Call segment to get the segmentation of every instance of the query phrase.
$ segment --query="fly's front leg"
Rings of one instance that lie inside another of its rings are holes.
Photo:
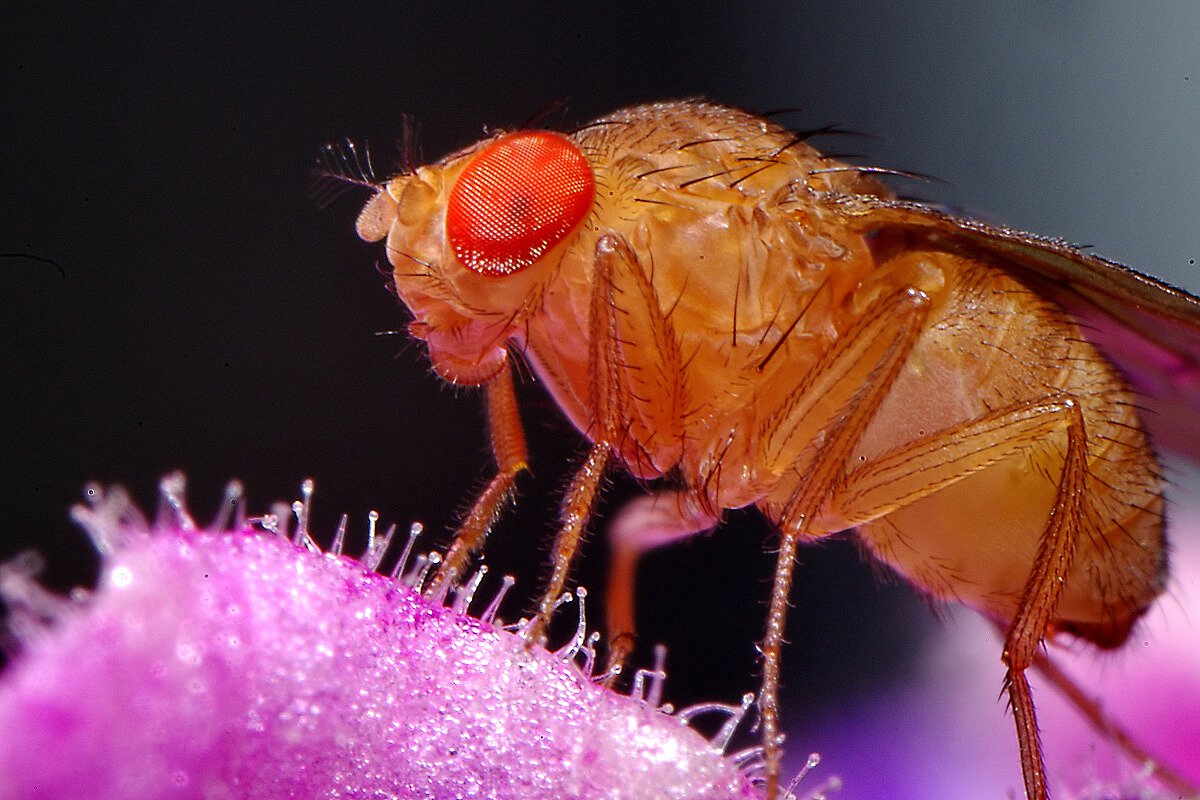
[[[631,266],[636,267],[636,261],[627,245],[616,236],[604,235],[598,240],[595,251],[594,283],[589,311],[589,381],[592,391],[590,402],[593,414],[592,429],[587,432],[594,442],[584,463],[575,475],[565,497],[562,513],[562,524],[552,552],[552,573],[533,620],[526,631],[527,643],[532,644],[543,639],[550,618],[567,581],[570,566],[581,540],[611,454],[617,446],[623,415],[621,409],[622,397],[622,370],[630,368],[622,362],[621,340],[636,344],[638,339],[629,337],[632,332],[622,329],[638,322],[639,315],[621,307],[621,294],[626,290],[641,291],[636,281],[630,284]]]
[[[855,446],[893,384],[924,327],[930,305],[927,297],[920,291],[908,289],[873,304],[854,327],[823,356],[780,411],[766,420],[760,433],[762,463],[775,472],[783,471],[821,432],[826,436],[820,449],[811,462],[804,484],[779,515],[781,537],[763,647],[764,661],[762,690],[760,699],[766,754],[766,796],[772,800],[778,795],[781,756],[778,701],[781,649],[798,541],[831,533],[816,526],[816,515],[832,493]]]
[[[527,467],[527,454],[525,438],[516,401],[511,370],[507,364],[486,386],[487,408],[492,448],[499,470],[476,501],[461,526],[437,573],[427,589],[427,594],[437,595],[449,581],[460,575],[469,557],[481,548],[488,533],[512,495],[516,476]]]

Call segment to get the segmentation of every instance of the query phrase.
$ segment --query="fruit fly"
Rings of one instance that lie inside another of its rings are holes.
[[[565,496],[550,579],[529,636],[543,635],[607,467],[614,460],[638,478],[672,485],[630,505],[615,523],[608,631],[621,655],[620,634],[632,633],[633,578],[638,556],[649,547],[710,529],[726,510],[754,504],[776,525],[780,540],[764,640],[761,706],[769,798],[779,794],[779,677],[785,613],[798,545],[852,528],[870,552],[931,597],[965,602],[1003,627],[1006,685],[1015,719],[1027,797],[1044,800],[1047,790],[1027,672],[1046,636],[1069,634],[1108,649],[1119,646],[1165,585],[1162,480],[1138,411],[1147,398],[1177,410],[1200,408],[1200,299],[1057,241],[959,218],[931,206],[898,200],[865,169],[824,157],[800,135],[750,113],[703,102],[664,102],[618,111],[566,134],[530,129],[499,133],[456,154],[378,182],[356,225],[363,240],[385,240],[397,292],[414,316],[409,332],[426,343],[435,372],[449,383],[484,386],[497,473],[473,506],[446,555],[433,590],[461,572],[510,496],[527,457],[509,362],[519,352],[591,446]]]

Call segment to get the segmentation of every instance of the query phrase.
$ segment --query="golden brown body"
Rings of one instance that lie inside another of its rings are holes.
[[[632,108],[601,119],[568,136],[594,175],[594,199],[582,221],[524,261],[491,259],[499,272],[482,274],[445,231],[464,227],[449,193],[488,142],[390,181],[362,213],[359,233],[372,241],[386,236],[399,294],[416,316],[412,332],[428,343],[433,366],[448,381],[488,385],[493,437],[501,474],[483,495],[446,560],[451,572],[478,546],[525,459],[506,360],[510,347],[524,352],[564,413],[595,445],[568,496],[545,613],[558,593],[609,454],[640,478],[677,477],[685,488],[664,493],[652,514],[633,515],[617,545],[615,627],[629,628],[633,564],[644,547],[711,527],[724,509],[756,504],[780,526],[783,541],[767,637],[763,708],[769,755],[769,791],[774,791],[778,651],[795,543],[854,526],[873,553],[932,596],[966,602],[1004,626],[1028,792],[1045,796],[1024,670],[1045,633],[1064,629],[1105,646],[1117,646],[1162,587],[1165,566],[1160,479],[1134,408],[1134,396],[1071,318],[1004,258],[908,213],[877,184],[821,155],[781,127],[740,111],[682,101]],[[871,217],[876,204],[902,222],[886,226]]]
[[[775,520],[803,480],[820,438],[773,470],[760,458],[760,440],[805,375],[870,302],[899,288],[917,287],[931,298],[931,318],[844,469],[848,472],[897,447],[1024,400],[1035,401],[1064,392],[1081,399],[1089,440],[1088,519],[1056,617],[1074,625],[1106,625],[1105,640],[1118,641],[1162,587],[1163,555],[1160,483],[1135,412],[1133,395],[1067,316],[997,267],[931,249],[879,262],[864,237],[797,203],[810,171],[829,165],[809,147],[797,144],[774,157],[778,162],[729,190],[727,184],[760,165],[793,138],[780,128],[761,135],[761,120],[725,109],[666,104],[633,112],[646,127],[594,126],[576,137],[597,173],[598,193],[592,231],[581,231],[538,308],[513,330],[556,400],[583,433],[594,429],[586,305],[592,278],[591,254],[600,231],[614,231],[630,242],[643,265],[653,264],[651,285],[656,306],[668,318],[684,366],[680,375],[627,376],[631,386],[619,396],[624,434],[619,441],[622,460],[640,477],[658,477],[677,467],[690,490],[711,510],[757,503]],[[821,534],[857,525],[873,553],[940,598],[960,599],[1004,621],[1012,620],[1050,510],[1061,471],[1066,435],[1060,434],[978,475],[872,522],[846,508],[822,521]],[[639,340],[621,352],[631,368],[648,363]],[[804,308],[804,315],[763,369],[760,365]],[[679,188],[680,183],[732,168],[739,171]],[[862,180],[835,187],[842,191],[878,190]],[[726,139],[681,150],[678,145],[708,138]]]

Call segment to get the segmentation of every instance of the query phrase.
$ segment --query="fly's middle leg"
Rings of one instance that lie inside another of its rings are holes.
[[[767,763],[766,797],[778,798],[781,755],[778,700],[781,652],[786,614],[798,542],[831,533],[816,526],[818,512],[831,495],[857,442],[890,390],[924,328],[930,301],[922,292],[908,288],[869,306],[857,324],[828,351],[802,382],[780,414],[770,417],[770,428],[760,432],[763,462],[768,469],[782,470],[793,453],[804,451],[800,442],[810,442],[823,433],[823,445],[808,464],[804,482],[779,515],[780,541],[763,646],[763,681],[760,701]]]

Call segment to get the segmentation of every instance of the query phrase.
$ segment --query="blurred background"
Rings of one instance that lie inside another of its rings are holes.
[[[871,0],[837,12],[823,5],[750,2],[646,8],[595,3],[577,13],[529,3],[474,16],[449,3],[365,15],[338,10],[240,15],[3,16],[0,253],[3,355],[0,561],[34,547],[49,561],[45,582],[60,589],[94,581],[97,561],[66,513],[88,480],[122,484],[152,509],[159,476],[178,468],[188,475],[193,509],[204,520],[230,477],[245,481],[253,511],[295,496],[304,477],[316,478],[315,534],[327,542],[341,512],[352,515],[351,539],[362,545],[368,509],[402,525],[420,519],[438,544],[492,471],[479,394],[442,385],[404,331],[409,315],[383,284],[381,247],[358,241],[352,226],[363,197],[353,193],[321,210],[308,198],[306,177],[322,144],[347,138],[370,143],[376,163],[395,163],[403,113],[412,115],[419,152],[430,161],[565,100],[547,123],[565,129],[632,102],[698,96],[759,111],[794,108],[779,121],[799,129],[835,124],[878,137],[823,142],[827,149],[860,153],[859,162],[932,174],[948,183],[895,187],[993,221],[1094,246],[1095,251],[1198,293],[1200,178],[1200,11],[1186,1],[1135,12],[1115,1],[1060,4],[1058,10],[1003,11],[986,2],[931,3],[920,9]],[[841,797],[941,796],[905,772],[940,758],[898,735],[863,748],[878,720],[857,717],[863,705],[923,678],[946,630],[916,593],[861,559],[853,542],[841,539],[802,551],[785,654],[787,716],[797,756],[817,749],[850,784]],[[642,575],[642,638],[669,645],[667,699],[679,705],[708,700],[732,702],[758,685],[757,655],[772,563],[769,528],[753,513],[736,512],[715,534],[650,556]],[[493,573],[523,576],[506,614],[520,615],[544,578],[558,499],[585,445],[534,381],[519,387],[532,458],[518,507],[492,535],[486,554]],[[999,702],[998,644],[981,636],[964,682],[984,689],[979,725],[1011,727]],[[599,601],[606,553],[602,535],[593,535],[575,573]],[[930,708],[894,723],[923,726],[947,741],[965,737]],[[855,782],[840,740],[867,750],[878,775]],[[594,528],[638,487],[615,475]],[[996,796],[1021,781],[1014,754],[994,783],[971,784]],[[1182,464],[1170,472],[1185,485],[1194,475]],[[959,762],[941,771],[979,772]]]

